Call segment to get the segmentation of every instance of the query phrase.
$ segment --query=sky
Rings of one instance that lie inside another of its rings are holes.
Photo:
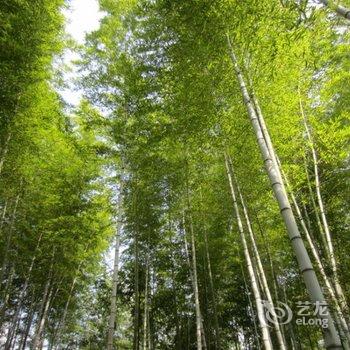
[[[70,4],[69,9],[64,11],[64,14],[66,18],[66,32],[72,36],[78,44],[84,44],[85,35],[94,30],[98,29],[99,25],[99,20],[103,17],[103,13],[99,11],[98,0],[70,0]],[[82,91],[75,91],[73,79],[77,77],[77,72],[71,60],[75,60],[80,57],[75,53],[68,50],[64,57],[64,63],[70,65],[72,69],[72,73],[65,73],[65,81],[72,81],[69,88],[59,92],[67,102],[74,106],[78,105],[82,95]],[[113,267],[114,253],[112,246],[105,258],[108,266],[112,269]],[[121,251],[124,249],[121,246]]]
[[[85,35],[90,32],[97,29],[99,26],[99,20],[103,17],[103,13],[99,11],[98,0],[70,0],[69,5],[69,9],[65,10],[64,14],[66,18],[66,32],[72,36],[78,44],[83,44],[84,42]],[[73,80],[77,77],[77,73],[72,61],[78,58],[77,54],[70,51],[67,51],[64,56],[64,63],[70,67],[71,67],[71,72],[65,74],[65,80],[70,83],[68,88],[60,92],[63,98],[70,104],[76,106],[79,102],[82,95],[82,91],[75,91]]]
[[[103,15],[99,10],[99,8],[97,0],[70,0],[70,8],[66,11],[64,13],[67,19],[66,27],[66,31],[71,34],[78,43],[82,44],[84,41],[85,34],[94,30],[98,28],[99,22]]]

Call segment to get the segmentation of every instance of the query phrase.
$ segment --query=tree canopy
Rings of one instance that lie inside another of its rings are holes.
[[[82,47],[74,47],[79,55],[76,87],[84,91],[79,106],[69,107],[56,88],[65,70],[55,62],[71,46],[64,29],[64,0],[4,0],[0,5],[0,269],[0,342],[4,349],[143,349],[207,350],[242,349],[350,349],[350,261],[347,254],[350,248],[350,158],[349,1],[239,0],[168,0],[98,1],[103,15],[98,29],[88,34]]]

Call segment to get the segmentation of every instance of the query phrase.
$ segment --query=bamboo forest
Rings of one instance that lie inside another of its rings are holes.
[[[350,0],[0,0],[0,348],[6,350],[257,350],[350,349]],[[82,4],[71,27],[69,17],[77,3]],[[79,41],[71,28],[84,34]]]

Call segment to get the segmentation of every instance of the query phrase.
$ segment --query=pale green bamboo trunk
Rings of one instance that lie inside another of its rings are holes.
[[[119,262],[120,238],[122,227],[122,200],[123,182],[121,179],[120,184],[117,208],[118,210],[118,218],[116,234],[115,240],[114,263],[113,269],[112,288],[110,303],[110,312],[108,328],[107,346],[107,350],[114,350],[114,339],[116,319],[117,305],[117,292],[118,284]]]
[[[261,283],[266,296],[268,301],[271,306],[272,316],[274,321],[273,324],[277,337],[279,348],[283,350],[286,350],[285,340],[284,340],[279,323],[276,313],[273,311],[275,310],[273,301],[272,297],[263,266],[258,248],[256,243],[255,236],[251,223],[246,205],[235,174],[233,165],[230,155],[226,154],[230,167],[232,174],[233,180],[242,206],[243,212],[247,227],[253,250],[256,258],[259,275],[261,278]]]
[[[262,342],[265,350],[271,350],[273,349],[270,337],[268,325],[267,325],[264,312],[261,295],[258,284],[255,274],[252,261],[245,236],[243,226],[238,207],[236,195],[230,170],[228,160],[225,153],[225,160],[226,170],[229,182],[230,189],[233,202],[234,210],[237,221],[238,228],[240,235],[245,259],[255,300],[258,318],[262,336]]]
[[[279,170],[270,153],[260,126],[257,114],[248,91],[236,57],[233,50],[229,37],[227,37],[229,52],[235,71],[251,123],[253,127],[260,150],[265,165],[276,200],[278,204],[295,254],[307,289],[312,302],[326,303],[322,291],[307,251],[305,247],[302,239],[283,184]],[[328,312],[328,316],[318,315],[320,319],[326,319],[328,323],[328,328],[323,328],[324,333],[325,345],[327,349],[340,349],[342,348],[339,336],[335,328],[333,320]]]

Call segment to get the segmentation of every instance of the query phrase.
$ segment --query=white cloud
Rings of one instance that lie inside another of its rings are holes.
[[[99,20],[103,17],[103,13],[99,10],[99,6],[97,0],[72,0],[70,3],[69,9],[64,12],[67,19],[66,30],[77,42],[81,44],[84,42],[85,34],[94,30],[98,28],[99,24]]]
[[[104,14],[99,9],[98,0],[71,0],[68,9],[64,10],[64,14],[66,18],[66,32],[71,35],[74,40],[79,44],[83,44],[86,34],[95,30],[98,29],[100,20]],[[82,96],[82,91],[78,91],[74,89],[74,79],[77,78],[78,74],[72,62],[80,57],[77,54],[68,50],[64,56],[64,63],[71,67],[71,72],[65,74],[65,79],[69,84],[70,87],[60,91],[61,96],[70,104],[74,106],[78,105]]]

